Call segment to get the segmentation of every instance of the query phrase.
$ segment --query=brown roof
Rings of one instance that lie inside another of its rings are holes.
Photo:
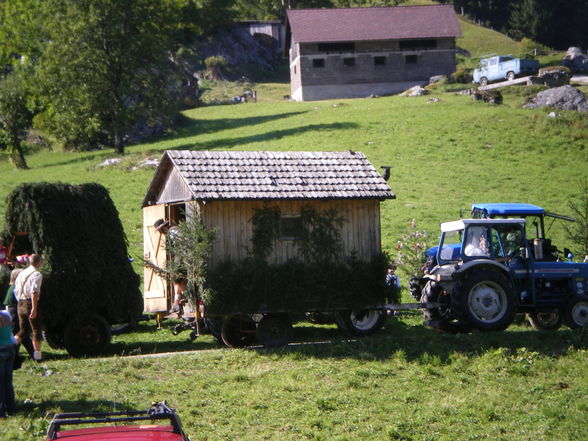
[[[201,200],[236,199],[246,200],[257,199],[388,199],[396,197],[383,178],[375,169],[363,153],[350,151],[342,152],[319,152],[303,151],[291,152],[255,151],[179,151],[169,150],[165,151],[143,202],[143,206],[156,203],[163,186],[173,169],[177,170],[190,191],[193,199]]]
[[[292,42],[297,43],[320,42],[365,41],[451,37],[456,37],[462,34],[452,5],[424,5],[422,6],[354,8],[331,9],[297,9],[288,10],[288,20],[292,33]]]

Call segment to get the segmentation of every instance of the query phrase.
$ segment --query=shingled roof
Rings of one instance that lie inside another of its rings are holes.
[[[286,152],[260,151],[179,151],[169,150],[165,151],[144,199],[143,206],[174,201],[162,200],[163,188],[168,182],[173,182],[178,186],[184,185],[189,191],[189,199],[202,200],[304,199],[390,199],[396,197],[383,178],[361,152],[314,152],[308,151]],[[175,173],[180,179],[171,179]]]
[[[462,34],[452,5],[431,5],[391,7],[342,8],[338,9],[289,9],[287,15],[292,34],[293,43],[328,42],[370,41],[398,39],[410,39],[452,37],[457,37]]]

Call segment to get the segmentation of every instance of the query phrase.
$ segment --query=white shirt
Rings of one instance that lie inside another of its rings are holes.
[[[15,295],[18,300],[26,300],[30,299],[33,292],[40,294],[42,279],[42,275],[32,264],[18,275],[15,281],[14,288]]]

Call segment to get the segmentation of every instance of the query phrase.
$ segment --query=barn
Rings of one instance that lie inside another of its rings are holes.
[[[280,236],[269,258],[274,263],[285,263],[296,255],[296,222],[305,206],[320,212],[335,209],[344,220],[341,230],[342,255],[353,255],[362,260],[367,260],[380,252],[380,202],[396,197],[382,176],[362,153],[353,151],[337,152],[322,152],[300,151],[293,152],[251,151],[181,151],[169,150],[164,152],[143,201],[144,259],[154,265],[146,265],[144,277],[144,304],[147,312],[160,312],[168,309],[170,300],[168,282],[161,272],[154,271],[153,266],[163,268],[166,260],[165,239],[153,224],[161,218],[173,225],[195,212],[205,225],[216,230],[209,267],[212,271],[225,260],[242,261],[248,254],[253,233],[251,220],[256,210],[266,207],[276,207],[280,214]]]
[[[456,38],[462,34],[452,5],[419,5],[418,6],[321,9],[292,9],[288,11],[288,33],[290,37],[290,62],[291,98],[297,101],[306,101],[341,98],[354,98],[397,93],[414,86],[426,84],[430,77],[441,74],[448,75],[455,71]]]

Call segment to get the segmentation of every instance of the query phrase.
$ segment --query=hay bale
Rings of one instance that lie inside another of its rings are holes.
[[[4,237],[11,237],[18,232],[27,232],[28,236],[15,241],[15,254],[36,252],[45,256],[42,271],[44,277],[39,307],[47,330],[59,334],[69,321],[94,314],[99,314],[112,324],[134,321],[142,311],[142,298],[139,286],[139,277],[133,270],[127,254],[127,240],[117,211],[106,189],[98,184],[71,185],[62,183],[35,183],[21,185],[8,194]]]

